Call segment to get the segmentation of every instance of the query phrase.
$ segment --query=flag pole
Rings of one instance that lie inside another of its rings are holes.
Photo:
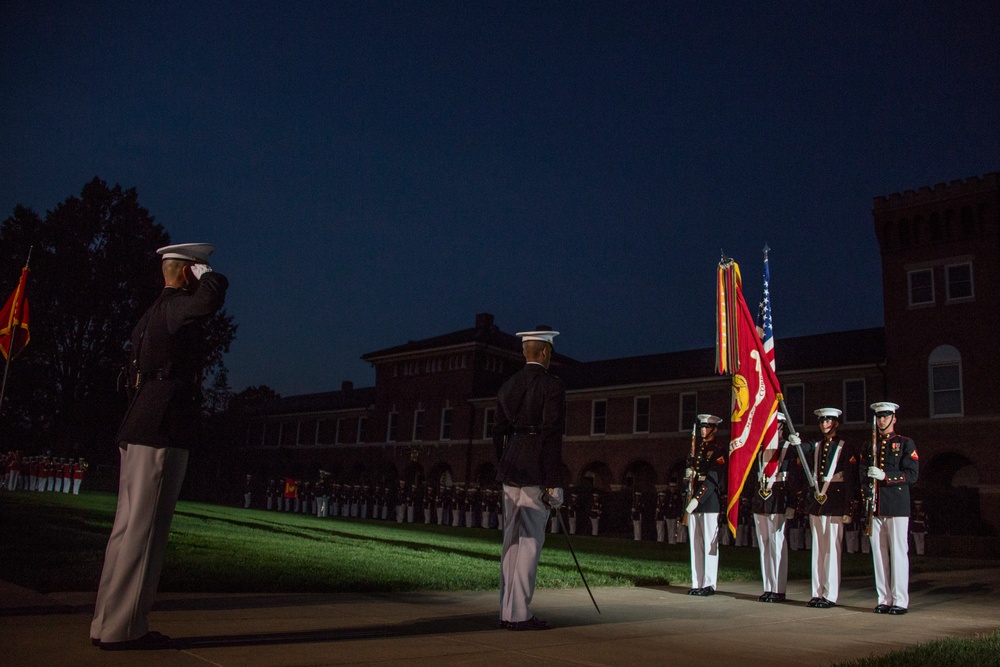
[[[10,325],[11,333],[10,346],[5,357],[5,367],[2,382],[0,385],[0,410],[2,410],[3,402],[12,354],[16,340],[17,329],[19,329],[21,322],[16,320],[18,302],[23,300],[23,294],[22,298],[18,298],[16,293],[20,286],[20,278],[18,286],[15,291],[15,297],[11,313],[11,320]],[[33,246],[30,246],[25,265],[21,272],[28,270],[30,262],[30,258]],[[21,316],[23,319],[23,312]]]

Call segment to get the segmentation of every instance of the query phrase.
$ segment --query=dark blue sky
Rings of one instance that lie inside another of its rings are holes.
[[[879,259],[870,217],[873,196],[1000,170],[1000,2],[754,2],[750,3],[418,2],[3,2],[0,12],[0,217],[21,203],[43,214],[95,177],[137,189],[141,201],[177,242],[216,242],[215,266],[233,280],[227,307],[240,327],[227,363],[233,389],[266,383],[284,395],[338,388],[343,379],[370,386],[375,376],[360,354],[470,326],[476,312],[491,312],[506,332],[547,322],[560,330],[559,351],[584,361],[712,346],[715,267],[722,251],[741,262],[748,303],[760,298],[763,245],[770,245],[775,335],[781,337],[882,325]],[[11,286],[20,267],[5,267]]]

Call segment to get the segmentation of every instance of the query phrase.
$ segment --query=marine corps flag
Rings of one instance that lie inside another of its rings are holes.
[[[777,378],[769,363],[753,320],[742,293],[739,266],[732,260],[725,259],[719,264],[717,282],[717,373],[732,375],[732,399],[731,438],[729,450],[727,518],[730,531],[735,535],[741,493],[758,451],[777,418],[778,405],[782,398]]]
[[[9,360],[14,358],[26,345],[30,339],[28,304],[25,289],[29,269],[27,263],[23,269],[18,285],[0,312],[0,352]]]

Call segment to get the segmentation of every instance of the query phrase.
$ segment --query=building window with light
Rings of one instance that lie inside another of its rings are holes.
[[[949,417],[960,416],[964,414],[962,382],[961,355],[957,349],[949,345],[943,345],[934,349],[928,359],[928,375],[930,398],[931,417]]]

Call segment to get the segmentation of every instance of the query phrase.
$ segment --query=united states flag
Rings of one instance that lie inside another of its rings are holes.
[[[769,248],[765,245],[764,254],[763,296],[759,306],[756,325],[757,330],[762,340],[766,358],[772,369],[775,369],[771,305],[769,289],[769,265],[768,258]]]
[[[770,281],[768,256],[769,248],[765,245],[764,253],[763,296],[759,306],[756,325],[757,331],[762,340],[764,356],[772,370],[776,369],[775,363],[771,305],[769,286]],[[771,420],[766,429],[763,441],[765,468],[765,475],[774,475],[778,464],[778,448],[780,431],[776,413],[771,416]]]

